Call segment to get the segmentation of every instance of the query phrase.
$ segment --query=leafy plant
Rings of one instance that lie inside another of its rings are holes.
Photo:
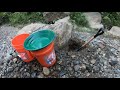
[[[0,25],[8,22],[9,20],[9,16],[10,12],[0,12]]]
[[[108,30],[109,29],[113,26],[120,26],[120,12],[101,12],[102,16],[102,22],[105,26]]]
[[[9,16],[9,20],[12,25],[23,24],[34,22],[43,21],[43,17],[41,12],[16,12],[14,13]]]
[[[42,12],[0,12],[0,24],[9,23],[12,25],[25,24],[33,22],[43,22],[44,20]]]
[[[77,25],[80,26],[89,27],[88,22],[82,12],[71,12],[70,17],[72,21],[73,22]]]

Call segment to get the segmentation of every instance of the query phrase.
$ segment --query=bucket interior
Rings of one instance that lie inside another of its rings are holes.
[[[47,46],[54,40],[55,36],[54,32],[50,30],[41,30],[39,31],[38,31],[32,34],[25,40],[24,45],[25,49],[28,50],[32,50],[30,51],[34,50],[38,50],[43,48]]]

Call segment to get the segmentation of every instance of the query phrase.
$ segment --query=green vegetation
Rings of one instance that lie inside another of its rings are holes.
[[[89,27],[88,22],[85,18],[85,17],[82,12],[72,12],[70,15],[70,17],[72,21],[73,22],[77,25],[79,26],[88,27]]]
[[[105,26],[108,30],[109,29],[113,26],[120,26],[120,12],[101,12],[102,18],[102,22]]]
[[[8,23],[12,25],[26,24],[31,23],[37,22],[41,22],[45,23],[45,20],[43,16],[43,12],[0,12],[0,25],[3,24]],[[113,25],[116,26],[120,26],[120,12],[101,12],[102,18],[102,22],[105,26],[106,28],[110,29]],[[72,22],[79,26],[85,27],[89,27],[87,20],[86,21],[84,14],[83,16],[83,12],[71,12],[70,17]]]
[[[0,24],[9,23],[12,25],[25,24],[33,22],[43,22],[44,20],[42,12],[0,12],[0,22],[1,20]]]

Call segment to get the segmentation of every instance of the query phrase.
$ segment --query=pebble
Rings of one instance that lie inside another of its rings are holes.
[[[30,78],[30,74],[28,72],[24,72],[22,78],[24,76],[26,78]]]
[[[82,72],[85,72],[86,71],[86,67],[85,64],[82,64],[80,67]]]
[[[94,66],[93,69],[93,73],[98,73],[100,70],[101,69],[97,66]]]
[[[49,75],[50,74],[50,70],[46,67],[43,67],[43,72],[45,75]]]
[[[16,67],[15,70],[17,73],[19,69],[19,67]]]
[[[74,64],[80,64],[80,61],[76,60],[78,61],[75,60],[74,62],[73,60]]]
[[[61,64],[62,64],[62,60],[61,60],[56,63]]]
[[[78,71],[80,69],[80,65],[75,65],[74,68],[75,71]]]
[[[66,75],[64,75],[60,78],[66,78]]]
[[[61,77],[65,74],[67,73],[65,71],[61,71],[59,74],[60,78]]]
[[[71,55],[72,58],[75,58],[77,56],[75,55]]]
[[[94,59],[92,59],[91,62],[91,64],[95,64],[96,60]]]
[[[105,45],[102,43],[100,43],[98,44],[101,49],[105,48]]]
[[[115,66],[118,62],[119,61],[112,61],[108,63],[112,66]]]
[[[7,72],[12,72],[14,70],[13,67],[8,67],[7,70]]]
[[[12,58],[12,56],[8,54],[7,54],[5,59],[7,60],[11,60]]]
[[[116,78],[120,78],[120,76],[116,76],[118,77],[114,77]]]
[[[120,74],[120,69],[117,69],[113,71],[117,74]]]
[[[108,68],[106,67],[108,66],[104,66],[104,69]]]
[[[12,53],[13,57],[17,57],[18,56],[16,52],[14,52]]]
[[[71,67],[75,66],[73,65],[75,64],[71,63]]]
[[[27,70],[28,69],[24,69],[25,73]]]
[[[62,71],[61,70],[61,66],[60,65],[56,65],[56,70]]]
[[[120,58],[119,58],[116,60],[120,62]]]
[[[36,76],[36,72],[33,72],[31,75],[32,78],[35,78]]]
[[[37,71],[37,67],[33,67],[34,72],[36,69]]]
[[[120,46],[118,49],[119,53],[120,51]]]
[[[44,78],[44,76],[41,72],[40,75],[36,76],[39,78]]]
[[[86,69],[89,71],[87,72],[92,72],[92,66],[88,65],[87,67],[86,65]]]
[[[17,60],[17,58],[14,58],[13,61],[15,64]]]
[[[61,71],[61,67],[58,67],[58,70]]]
[[[87,73],[86,75],[87,77],[90,76],[90,73]]]
[[[73,70],[72,67],[68,67],[68,70],[71,71]]]
[[[21,72],[25,69],[23,68],[21,68],[20,71]]]
[[[14,75],[13,78],[16,78],[17,76],[18,75]]]

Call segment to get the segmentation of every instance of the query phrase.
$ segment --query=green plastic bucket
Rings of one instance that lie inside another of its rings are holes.
[[[49,45],[52,41],[53,43],[53,41],[55,38],[55,33],[51,30],[40,30],[36,32],[35,32],[28,37],[26,39],[24,43],[24,48],[27,50],[33,51],[42,49]]]

